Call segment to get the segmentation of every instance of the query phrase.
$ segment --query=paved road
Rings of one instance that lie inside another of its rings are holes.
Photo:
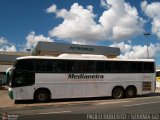
[[[160,119],[159,113],[160,115],[160,93],[155,93],[149,95],[139,96],[135,98],[125,99],[117,99],[117,100],[109,98],[110,97],[104,98],[84,99],[78,100],[80,99],[61,100],[53,101],[44,105],[38,105],[34,106],[34,104],[29,101],[25,101],[25,104],[33,104],[33,106],[27,106],[19,108],[0,108],[0,113],[8,112],[10,116],[11,115],[18,115],[18,120],[54,120],[68,120],[76,120],[74,119],[84,120],[88,119],[93,120],[97,118],[102,119],[110,119],[118,116],[112,116],[115,115],[121,115],[117,117],[122,117],[126,119],[140,119],[137,117],[142,117],[148,119],[150,118],[158,120]],[[23,102],[19,104],[24,104]]]

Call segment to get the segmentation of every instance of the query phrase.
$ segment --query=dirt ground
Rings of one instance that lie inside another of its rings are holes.
[[[14,108],[14,102],[11,100],[10,99],[8,95],[8,91],[3,89],[0,89],[0,108],[7,108],[13,106]]]

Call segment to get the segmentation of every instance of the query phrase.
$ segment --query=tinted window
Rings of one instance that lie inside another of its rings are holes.
[[[67,60],[67,72],[75,72],[76,70],[76,63],[75,65],[76,61],[69,60],[68,62]]]
[[[137,63],[135,62],[128,62],[128,73],[136,73],[137,71]]]
[[[106,73],[111,73],[112,71],[112,64],[113,62],[108,61],[106,62],[105,63],[105,69],[104,69]]]
[[[47,60],[46,63],[46,72],[56,72],[56,61],[54,60]]]
[[[104,63],[106,62],[102,61],[97,61],[96,64],[96,72],[104,72],[104,68],[105,64]]]
[[[36,60],[36,72],[45,72],[45,60]]]
[[[149,71],[149,64],[146,62],[144,62],[143,65],[143,71],[144,73],[148,73]]]
[[[143,71],[141,72],[146,73],[154,73],[154,63],[152,62],[143,62]]]
[[[149,62],[148,65],[149,72],[148,70],[149,73],[154,73],[155,71],[154,67],[154,63],[153,62]]]
[[[67,72],[80,73],[87,72],[87,68],[86,67],[87,61],[81,61],[77,60],[77,61],[70,60],[68,61],[67,62]]]
[[[154,73],[154,63],[152,62],[129,62],[128,65],[128,72],[131,73]]]
[[[120,62],[120,66],[121,68],[120,72],[124,73],[123,72],[125,73],[128,72],[128,62]]]
[[[119,73],[123,73],[127,72],[127,70],[128,62],[116,61],[114,62],[113,63],[113,67],[112,72]]]
[[[21,70],[15,70],[13,74],[12,84],[13,86],[11,87],[15,87],[28,86],[33,85],[35,82],[35,77],[34,72],[29,72],[28,70],[28,72]]]
[[[66,71],[66,61],[64,60],[57,60],[57,70],[55,70],[59,73],[60,72],[61,73],[65,73]]]
[[[83,73],[87,72],[86,66],[87,62],[88,61],[76,61],[76,72],[79,73]]]
[[[28,60],[18,60],[16,64],[16,69],[26,70],[31,71],[35,70],[34,69],[34,60],[26,59]]]
[[[95,72],[96,64],[95,66],[95,61],[87,61],[87,71],[88,73],[92,73]]]
[[[143,73],[143,66],[142,62],[137,62],[136,65],[137,63],[136,67],[137,65],[137,73]]]

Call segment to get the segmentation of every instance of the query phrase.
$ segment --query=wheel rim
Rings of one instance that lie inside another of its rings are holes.
[[[116,88],[113,92],[113,96],[115,99],[119,99],[122,98],[123,94],[123,90],[119,88]]]
[[[121,92],[120,91],[116,91],[115,94],[116,97],[120,97],[121,96]]]
[[[38,96],[38,101],[45,101],[46,97],[47,96],[43,93],[40,93]]]
[[[128,90],[128,94],[129,96],[133,96],[134,94],[133,90]]]

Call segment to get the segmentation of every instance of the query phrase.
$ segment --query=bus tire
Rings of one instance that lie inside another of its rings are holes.
[[[49,95],[49,93],[45,90],[39,90],[35,93],[34,98],[36,101],[37,102],[41,103],[48,102],[50,98]]]
[[[123,87],[115,87],[112,92],[112,97],[115,99],[119,99],[123,98],[124,94],[124,90]]]
[[[136,87],[132,86],[130,86],[126,88],[125,92],[125,96],[128,98],[132,98],[136,96],[137,94],[137,92]]]

